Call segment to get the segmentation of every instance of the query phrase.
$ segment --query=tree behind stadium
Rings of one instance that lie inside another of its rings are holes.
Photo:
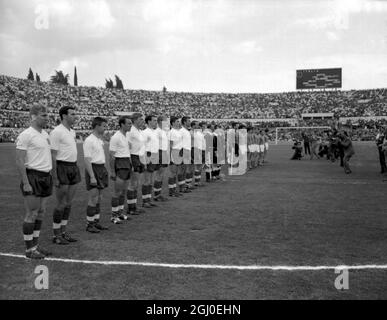
[[[105,79],[105,87],[109,89],[124,89],[123,83],[121,79],[116,75],[115,74],[115,79],[116,83],[115,87],[113,82],[109,77],[109,80]]]
[[[64,75],[62,71],[57,71],[56,69],[55,74],[56,75],[51,76],[51,82],[57,84],[67,85],[69,84],[68,82],[69,76],[68,74]]]
[[[116,84],[115,88],[118,89],[124,89],[122,80],[116,75],[115,76]]]
[[[29,68],[29,72],[27,78],[29,80],[35,81],[34,80],[34,76],[33,72],[31,68]]]
[[[105,87],[108,89],[112,89],[114,88],[114,84],[112,80],[110,78],[109,80],[105,79]]]
[[[40,78],[39,74],[37,72],[36,74],[36,78],[35,76],[36,82],[40,83],[39,82],[41,81]]]
[[[77,70],[77,69],[75,65],[74,74],[74,86],[78,86]]]

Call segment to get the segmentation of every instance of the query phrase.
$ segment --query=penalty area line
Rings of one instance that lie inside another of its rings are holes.
[[[315,266],[291,266],[279,265],[275,266],[265,265],[224,265],[202,264],[183,264],[161,263],[147,262],[125,261],[113,261],[91,260],[83,260],[49,257],[39,261],[50,261],[67,263],[82,264],[107,265],[110,266],[132,266],[153,267],[160,268],[183,269],[206,269],[229,270],[254,270],[258,271],[262,270],[275,271],[309,271],[332,270],[343,270],[341,269],[354,270],[382,269],[387,270],[387,265],[378,265],[374,264],[362,265],[341,265],[331,266],[327,265]],[[7,257],[18,258],[30,260],[23,255],[8,253],[0,253],[0,256]]]

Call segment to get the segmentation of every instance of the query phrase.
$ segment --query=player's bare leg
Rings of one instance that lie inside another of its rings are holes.
[[[190,164],[186,164],[185,180],[186,188],[189,189],[193,189],[192,183],[193,181],[193,169],[194,165]]]
[[[168,184],[169,190],[169,195],[172,197],[177,197],[181,196],[179,192],[177,190],[177,178],[179,170],[177,165],[173,164],[171,164],[169,168],[170,168],[170,172]]]
[[[65,204],[64,211],[62,218],[61,228],[62,236],[65,239],[70,242],[75,242],[78,240],[72,237],[71,237],[67,231],[67,227],[69,219],[71,212],[72,204],[73,200],[75,197],[77,189],[77,185],[69,185],[67,191]]]
[[[38,251],[38,242],[42,220],[37,217],[42,217],[42,214],[39,215],[39,211],[41,206],[41,198],[33,196],[24,196],[25,215],[23,225],[23,231],[24,239],[26,247],[26,256],[33,259],[42,259],[46,256],[44,254]]]
[[[129,181],[127,193],[128,214],[131,215],[137,215],[144,212],[144,210],[140,208],[138,208],[137,203],[137,192],[139,185],[142,185],[143,178],[142,174],[141,174],[137,172],[132,172],[131,177]]]
[[[178,168],[177,173],[178,187],[178,191],[181,195],[184,191],[185,193],[185,180],[186,166],[185,164],[181,164],[176,167]]]
[[[68,189],[69,185],[60,185],[55,188],[56,190],[56,205],[53,214],[53,243],[60,245],[68,245],[70,242],[63,238],[62,233],[62,220],[64,220],[64,213],[67,202]]]
[[[122,219],[123,220],[128,220],[128,218],[123,212],[123,208],[121,211],[120,204],[120,198],[125,197],[125,192],[127,189],[128,185],[128,181],[123,180],[117,176],[115,178],[112,197],[111,202],[112,209],[111,222],[115,224],[121,224]]]
[[[151,200],[152,196],[152,192],[153,176],[154,176],[153,172],[145,171],[143,175],[144,175],[144,182],[142,186],[142,193],[143,207],[146,208],[150,208],[155,206],[157,205],[153,204]]]
[[[154,200],[164,202],[162,201],[167,201],[167,199],[161,195],[162,191],[163,182],[165,175],[167,171],[167,167],[160,166],[160,168],[155,172],[154,187]]]
[[[87,231],[91,233],[99,233],[100,231],[96,228],[95,227],[95,221],[97,213],[97,208],[96,208],[98,201],[98,188],[94,188],[88,191],[87,219],[87,224],[86,231]]]

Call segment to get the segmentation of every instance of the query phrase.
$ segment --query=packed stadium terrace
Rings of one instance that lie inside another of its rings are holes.
[[[197,119],[223,119],[226,124],[228,119],[259,119],[301,119],[301,115],[307,113],[334,113],[335,117],[371,117],[370,120],[362,120],[360,129],[375,130],[380,126],[386,125],[386,120],[376,120],[371,118],[378,116],[387,116],[387,89],[338,91],[290,92],[285,93],[253,94],[201,93],[168,92],[136,90],[122,90],[91,87],[80,87],[56,85],[51,83],[38,82],[0,75],[0,128],[10,128],[0,130],[0,141],[13,141],[20,128],[25,128],[29,122],[28,110],[32,104],[42,102],[46,104],[50,113],[50,127],[54,127],[58,119],[57,112],[61,106],[71,105],[76,107],[79,115],[79,120],[75,130],[90,130],[90,121],[93,116],[98,115],[108,117],[110,130],[117,129],[116,112],[140,112],[144,114],[164,114],[168,116],[174,115],[179,117],[187,115]],[[309,120],[302,123],[304,125],[329,125],[329,120]],[[290,126],[289,122],[265,122],[264,127]]]

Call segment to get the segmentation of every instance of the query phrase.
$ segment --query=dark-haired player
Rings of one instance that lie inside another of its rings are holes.
[[[110,176],[114,183],[114,188],[111,201],[112,211],[111,222],[115,224],[119,224],[124,220],[128,220],[129,218],[124,212],[125,194],[128,187],[129,181],[131,174],[131,165],[129,143],[126,133],[130,131],[132,124],[131,119],[127,116],[120,117],[118,122],[120,129],[111,137],[109,146],[110,156]]]
[[[152,201],[152,193],[154,178],[154,172],[159,169],[159,141],[158,136],[156,131],[157,125],[157,117],[153,115],[149,115],[145,117],[146,129],[142,131],[142,136],[143,134],[145,144],[146,160],[147,165],[144,174],[144,183],[142,189],[143,207],[150,208],[156,206]]]
[[[46,208],[47,198],[52,194],[53,184],[52,177],[50,172],[52,168],[52,160],[50,150],[49,136],[43,128],[47,126],[48,118],[46,107],[39,105],[35,105],[30,108],[31,126],[20,134],[16,141],[16,163],[21,179],[21,190],[23,195],[26,212],[23,225],[23,232],[26,249],[26,257],[33,259],[42,259],[51,253],[37,246],[38,244],[42,222]]]
[[[213,177],[212,176],[213,161],[214,149],[214,137],[213,133],[211,129],[211,124],[204,124],[204,129],[203,134],[205,141],[205,148],[206,146],[205,153],[205,164],[206,182],[211,182]]]
[[[269,137],[268,133],[270,131],[267,129],[265,129],[263,136],[264,140],[264,144],[265,148],[264,150],[263,161],[261,162],[266,163],[267,154],[269,149]]]
[[[182,126],[180,130],[181,134],[183,154],[183,161],[181,179],[177,179],[185,183],[179,183],[180,192],[191,192],[192,186],[193,171],[192,158],[192,139],[191,135],[190,130],[191,125],[190,118],[186,116],[181,118],[181,126]]]
[[[60,108],[59,113],[61,124],[54,128],[50,135],[51,149],[53,168],[52,173],[54,185],[56,188],[56,196],[57,202],[53,214],[53,243],[61,245],[66,245],[77,240],[69,235],[66,230],[71,210],[71,206],[76,192],[77,184],[81,181],[81,177],[79,169],[77,165],[77,154],[76,136],[75,132],[72,128],[76,120],[76,116],[74,107],[68,106]]]
[[[170,155],[171,159],[170,166],[170,175],[168,183],[169,187],[169,195],[172,197],[178,197],[183,195],[178,191],[177,185],[181,186],[181,185],[185,183],[182,176],[183,153],[182,142],[182,137],[180,129],[180,123],[177,117],[171,116],[170,121],[171,129],[169,133],[170,147]]]
[[[137,191],[140,186],[142,189],[144,172],[146,169],[145,140],[140,128],[145,124],[141,113],[134,113],[131,117],[132,121],[132,125],[131,129],[127,134],[128,139],[129,143],[131,156],[131,160],[133,171],[131,175],[127,193],[128,214],[133,215],[137,215],[141,213],[145,213],[143,209],[137,207]]]
[[[193,121],[191,122],[191,126],[193,129],[193,136],[194,158],[194,185],[197,186],[204,186],[201,182],[201,178],[205,157],[205,141],[204,136],[202,130],[203,123],[199,123],[198,121]]]
[[[376,137],[376,144],[378,149],[380,165],[381,169],[381,174],[387,175],[387,169],[386,162],[385,153],[383,150],[383,146],[385,142],[386,140],[387,142],[387,137],[383,129],[380,129],[380,130],[377,136]]]
[[[106,161],[104,145],[103,135],[107,127],[107,121],[103,118],[97,117],[92,120],[92,126],[93,132],[85,139],[83,147],[85,164],[85,173],[86,187],[88,192],[87,223],[86,231],[93,233],[98,233],[102,230],[107,230],[108,228],[101,225],[100,222],[100,206],[103,190],[108,187],[108,172],[105,166]]]
[[[167,198],[163,197],[161,193],[162,193],[162,187],[165,174],[168,172],[168,167],[170,162],[169,145],[168,135],[169,127],[169,122],[166,116],[159,116],[157,119],[158,126],[155,131],[158,138],[159,146],[159,163],[158,170],[155,171],[154,192],[154,200],[162,202],[167,201]]]

